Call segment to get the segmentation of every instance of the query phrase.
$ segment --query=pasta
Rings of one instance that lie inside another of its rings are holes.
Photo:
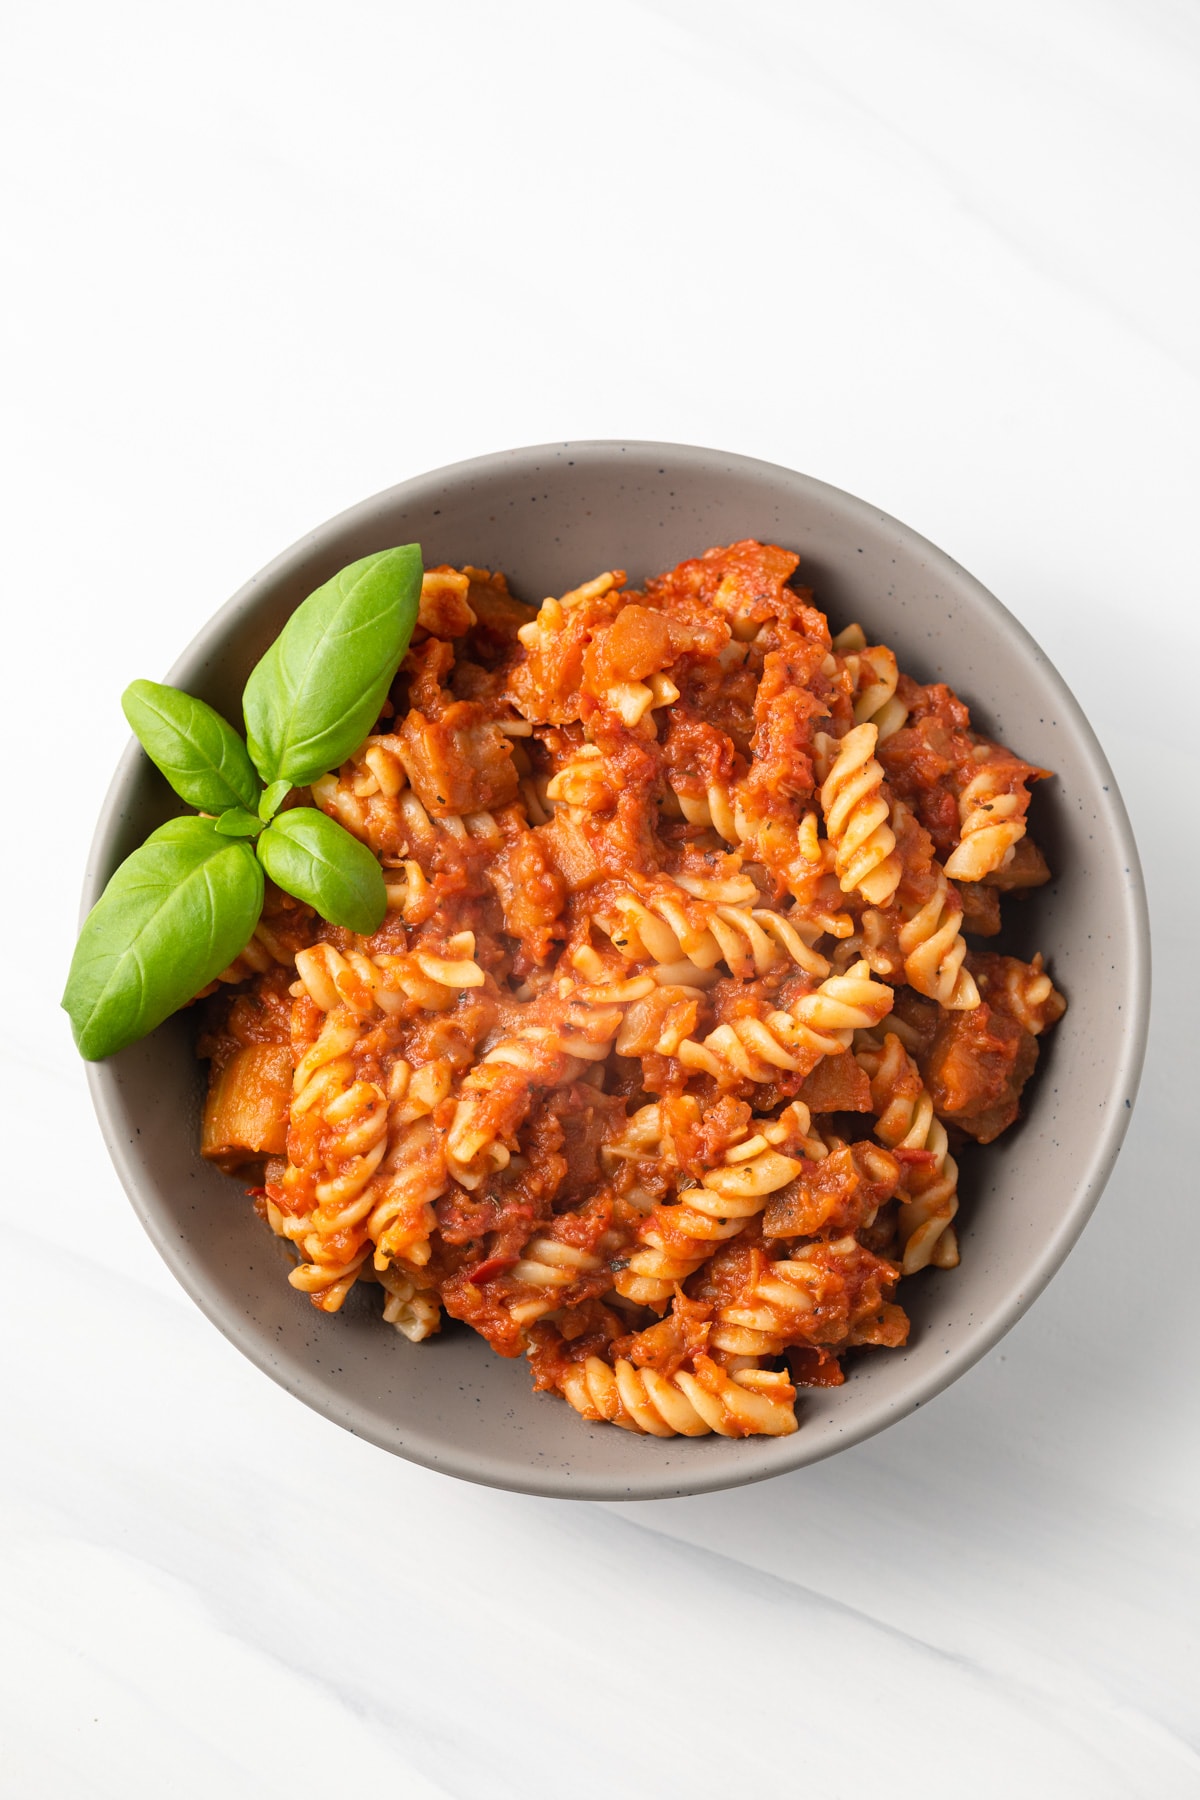
[[[883,793],[883,771],[873,754],[879,734],[875,723],[856,724],[836,745],[824,734],[818,736],[818,753],[831,763],[820,791],[827,837],[834,850],[834,866],[843,892],[857,890],[872,906],[880,906],[894,895],[902,873],[902,860],[896,852],[896,837],[888,822],[890,809]]]
[[[679,1060],[689,1069],[703,1071],[724,1086],[741,1081],[764,1082],[777,1080],[779,1071],[802,1075],[809,1073],[823,1057],[839,1054],[849,1047],[853,1030],[876,1024],[892,1009],[892,990],[872,977],[866,961],[858,961],[843,974],[832,975],[813,992],[799,997],[789,1010],[743,1013],[723,1024],[701,1042],[685,1038],[678,1047]]]
[[[629,1430],[657,1436],[698,1436],[713,1432],[726,1436],[787,1435],[796,1430],[794,1409],[795,1389],[782,1372],[744,1368],[728,1371],[708,1356],[697,1356],[694,1370],[677,1369],[668,1379],[650,1367],[640,1368],[620,1357],[611,1365],[593,1354],[571,1366],[563,1381],[562,1394],[585,1419],[605,1420]]]
[[[883,1310],[899,1276],[895,1266],[869,1251],[852,1235],[828,1242],[818,1242],[776,1260],[751,1257],[749,1273],[739,1291],[717,1301],[715,1326],[709,1342],[717,1349],[737,1356],[774,1357],[795,1345],[844,1344],[852,1334],[873,1326],[877,1336],[889,1328],[895,1342],[903,1342],[908,1322],[897,1312],[885,1320]]]
[[[720,1165],[707,1171],[700,1183],[680,1188],[673,1202],[657,1207],[636,1229],[635,1247],[613,1279],[614,1292],[630,1300],[653,1307],[670,1301],[676,1283],[683,1282],[711,1255],[715,1246],[744,1230],[747,1221],[761,1211],[769,1196],[786,1186],[800,1171],[802,1163],[781,1147],[800,1148],[803,1154],[819,1158],[826,1154],[824,1143],[810,1136],[810,1117],[804,1103],[794,1102],[777,1121],[749,1121],[748,1135],[731,1145]]]
[[[866,1033],[855,1055],[870,1078],[876,1136],[903,1160],[899,1233],[902,1244],[902,1273],[911,1274],[933,1262],[941,1268],[956,1267],[959,1257],[952,1222],[957,1212],[957,1164],[949,1152],[947,1131],[934,1112],[933,1102],[914,1061],[895,1034],[888,1033],[879,1049]]]
[[[331,1314],[359,1291],[381,1290],[383,1319],[413,1344],[465,1323],[585,1419],[653,1437],[785,1435],[795,1430],[797,1391],[842,1382],[847,1353],[904,1345],[903,1280],[957,1265],[958,1143],[991,1141],[1016,1119],[1043,1035],[1066,1007],[1043,964],[968,946],[1000,929],[1000,904],[1049,876],[1027,826],[1031,785],[1048,773],[980,734],[949,687],[918,684],[854,622],[833,637],[786,550],[747,539],[683,563],[635,589],[613,568],[533,610],[512,596],[502,575],[469,566],[427,571],[413,643],[373,732],[347,762],[303,794],[369,847],[383,866],[389,910],[370,939],[331,925],[272,887],[252,943],[208,991],[198,1050],[211,1064],[201,1148],[224,1169],[252,1176],[254,1206],[289,1255],[291,1286]]]

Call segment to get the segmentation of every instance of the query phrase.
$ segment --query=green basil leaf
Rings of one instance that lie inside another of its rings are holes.
[[[260,820],[266,822],[273,818],[283,801],[292,790],[292,783],[286,779],[273,782],[264,790],[259,802],[258,811]]]
[[[381,866],[370,850],[325,814],[313,808],[294,808],[276,817],[258,839],[257,851],[271,879],[280,887],[313,907],[325,920],[367,936],[379,928],[386,911],[386,893]]]
[[[185,802],[205,812],[218,813],[239,805],[254,810],[261,789],[245,744],[223,717],[202,701],[174,687],[140,679],[126,688],[121,704],[129,724],[149,756]]]
[[[361,743],[375,722],[410,639],[418,611],[422,572],[420,546],[409,545],[385,550],[348,565],[302,603],[251,674],[242,699],[250,753],[265,785],[284,779],[300,788],[342,763]]]
[[[187,817],[169,821],[119,866],[85,922],[78,941],[62,1003],[71,1018],[76,1042],[85,1059],[100,1060],[145,1036],[227,967],[248,943],[260,915],[264,890],[263,873],[250,846],[219,834],[212,820]]]
[[[263,821],[257,816],[240,807],[234,807],[221,814],[214,822],[216,831],[225,836],[235,838],[254,838],[263,830]]]

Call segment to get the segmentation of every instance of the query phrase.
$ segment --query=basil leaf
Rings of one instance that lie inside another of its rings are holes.
[[[149,756],[185,802],[205,812],[219,813],[236,806],[256,808],[260,786],[244,742],[222,716],[202,701],[174,687],[140,679],[126,688],[121,704],[129,724]]]
[[[250,753],[265,785],[284,778],[300,788],[342,763],[361,743],[375,722],[411,636],[418,612],[422,572],[420,546],[410,545],[384,550],[348,565],[303,602],[251,674],[242,700]]]
[[[263,830],[263,820],[239,806],[223,812],[214,822],[216,831],[225,836],[235,838],[254,838]]]
[[[85,922],[78,941],[62,1003],[71,1018],[76,1044],[85,1058],[98,1061],[146,1035],[228,966],[247,944],[261,912],[265,882],[256,858],[249,845],[219,835],[212,820],[187,817],[169,821],[119,866]]]
[[[329,922],[368,936],[379,928],[386,911],[386,892],[381,867],[371,851],[325,814],[313,808],[294,808],[276,817],[258,839],[257,852],[273,882],[312,907]]]
[[[258,812],[260,820],[266,822],[273,818],[283,801],[292,790],[292,784],[289,780],[283,779],[271,783],[262,794],[259,801]]]

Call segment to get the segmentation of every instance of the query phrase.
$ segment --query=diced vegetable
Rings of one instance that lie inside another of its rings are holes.
[[[238,1050],[211,1085],[204,1112],[201,1149],[206,1158],[234,1164],[262,1154],[280,1154],[285,1150],[293,1068],[290,1048],[275,1044],[252,1044]]]

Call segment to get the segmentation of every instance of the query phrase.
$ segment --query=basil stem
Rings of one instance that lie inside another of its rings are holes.
[[[260,915],[264,890],[262,871],[250,845],[217,833],[215,821],[183,816],[166,823],[119,866],[85,922],[74,955],[62,1003],[69,1014],[78,1047],[85,1058],[98,1061],[146,1035],[225,969],[247,945]]]
[[[292,895],[312,906],[325,920],[364,935],[372,934],[381,924],[386,911],[386,892],[380,864],[370,850],[325,814],[313,808],[294,808],[276,817],[258,839],[257,852],[270,878]]]
[[[419,546],[408,545],[377,552],[342,569],[301,604],[250,675],[243,701],[249,751],[265,785],[284,779],[300,788],[342,763],[362,741],[375,722],[410,639],[419,606],[422,568]]]
[[[222,716],[201,700],[168,685],[138,679],[125,690],[121,704],[129,724],[149,756],[184,801],[205,812],[220,813],[236,806],[255,810],[261,788],[243,740]]]

